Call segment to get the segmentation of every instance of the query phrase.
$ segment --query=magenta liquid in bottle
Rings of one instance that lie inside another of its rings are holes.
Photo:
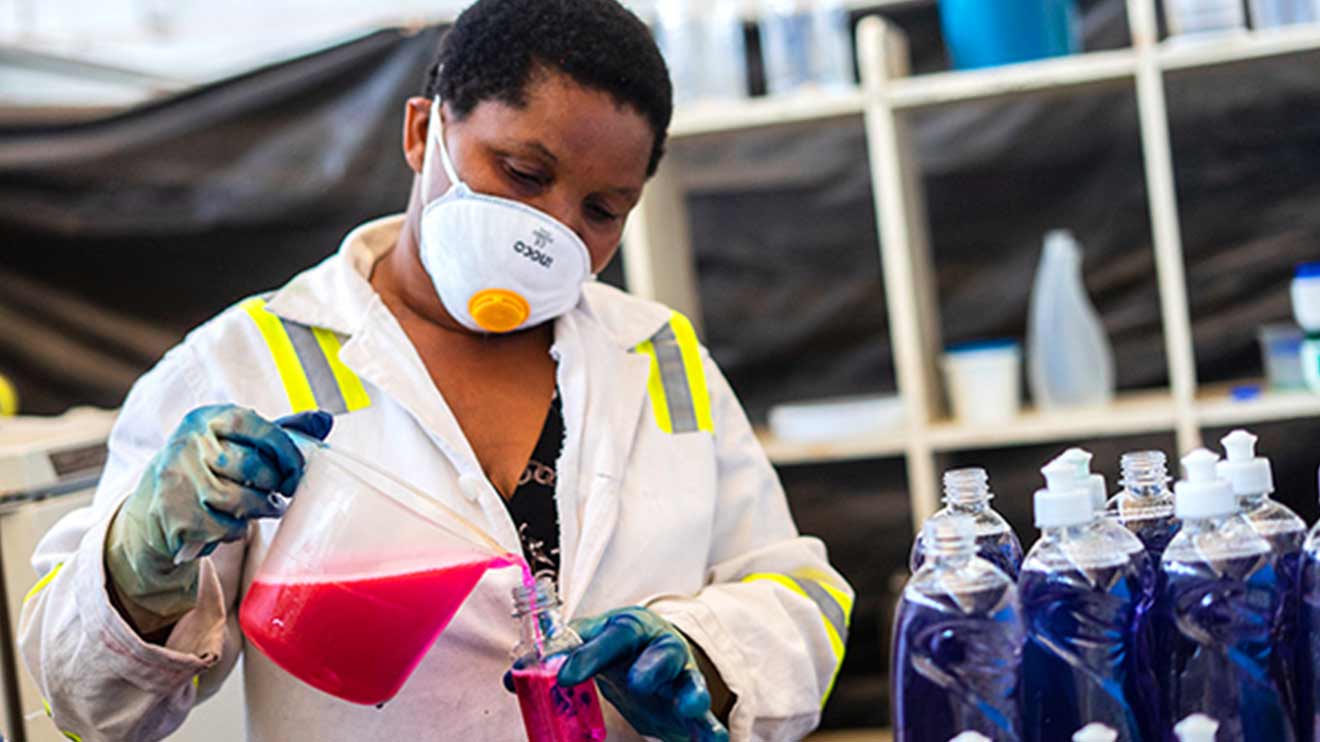
[[[559,611],[560,605],[552,578],[540,577],[535,583],[514,589],[515,617],[521,621],[522,639],[512,652],[520,668],[513,672],[513,680],[529,742],[599,742],[607,736],[598,694],[594,680],[567,689],[557,684],[557,673],[563,662],[562,653],[581,645],[581,639],[563,620]]]

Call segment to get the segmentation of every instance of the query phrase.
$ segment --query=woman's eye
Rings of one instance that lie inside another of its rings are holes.
[[[526,184],[539,186],[544,184],[544,179],[537,174],[518,169],[510,166],[506,166],[506,171],[510,176],[516,180]]]
[[[612,221],[618,218],[617,214],[599,205],[587,205],[588,214],[594,219],[601,221]]]

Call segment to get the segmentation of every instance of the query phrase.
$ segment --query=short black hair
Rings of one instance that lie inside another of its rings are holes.
[[[526,105],[525,88],[538,67],[560,71],[581,85],[608,93],[620,104],[631,106],[647,120],[655,136],[647,174],[653,175],[663,154],[673,107],[673,91],[667,68],[647,25],[615,0],[478,0],[460,15],[444,38],[438,55],[429,72],[425,93],[426,97],[440,96],[461,120],[483,101],[495,99],[517,107]]]

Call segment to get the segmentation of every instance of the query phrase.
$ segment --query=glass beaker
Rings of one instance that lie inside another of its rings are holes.
[[[243,600],[239,619],[247,639],[284,670],[314,687],[350,702],[377,706],[394,697],[488,569],[525,564],[500,546],[489,535],[431,497],[375,466],[314,439],[291,433],[308,460],[302,481]]]

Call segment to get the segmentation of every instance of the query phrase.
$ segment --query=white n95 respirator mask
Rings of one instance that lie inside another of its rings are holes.
[[[420,257],[448,313],[470,331],[505,333],[541,324],[568,312],[579,302],[583,283],[593,278],[589,252],[580,238],[569,228],[547,214],[521,202],[474,192],[460,179],[446,150],[438,96],[432,103],[422,175],[424,207],[420,227]],[[437,199],[430,192],[434,180],[433,163],[436,150],[452,187]]]

